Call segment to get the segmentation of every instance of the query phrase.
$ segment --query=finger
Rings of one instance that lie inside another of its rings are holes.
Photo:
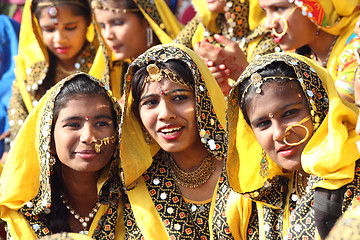
[[[222,35],[216,34],[214,34],[214,39],[220,43],[221,43],[226,46],[230,47],[235,46],[233,45],[237,43],[228,38]]]

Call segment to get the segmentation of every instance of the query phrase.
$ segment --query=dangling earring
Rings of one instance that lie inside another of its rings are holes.
[[[55,157],[51,155],[49,159],[49,163],[50,173],[53,174],[53,167],[56,163],[56,161]]]
[[[268,170],[269,168],[268,167],[269,163],[267,159],[267,156],[264,150],[262,150],[262,158],[260,164],[260,171],[259,173],[262,178],[263,178],[267,177],[269,173]]]
[[[142,129],[144,137],[146,144],[148,144],[148,145],[152,143],[152,138],[151,137],[147,131],[143,126]]]
[[[147,34],[147,46],[150,47],[153,43],[153,31],[151,27],[149,25],[146,30]]]

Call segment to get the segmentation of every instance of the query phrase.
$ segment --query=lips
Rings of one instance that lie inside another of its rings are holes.
[[[289,157],[294,155],[297,151],[297,146],[290,146],[287,145],[280,147],[277,152],[280,155],[284,157]]]
[[[56,50],[59,54],[63,54],[68,52],[70,48],[68,47],[59,47],[55,48]]]
[[[94,151],[96,150],[83,150],[81,151],[74,152],[76,153],[74,154],[80,158],[85,159],[91,159],[98,155],[99,154]]]
[[[166,126],[168,127],[163,127],[158,129],[158,131],[163,138],[167,140],[173,140],[177,138],[181,135],[183,128],[182,126]]]
[[[272,34],[272,36],[274,39],[275,43],[277,43],[281,42],[281,41],[285,35],[284,35],[280,37],[276,37],[276,36]]]

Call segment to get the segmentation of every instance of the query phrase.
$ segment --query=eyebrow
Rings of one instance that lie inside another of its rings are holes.
[[[165,92],[165,96],[167,96],[176,92],[192,92],[192,90],[184,89],[175,89],[173,90],[166,93]],[[151,97],[159,96],[159,94],[149,94],[147,95],[146,95],[141,98],[140,97],[140,102],[144,99]]]
[[[84,117],[76,116],[72,116],[68,117],[64,119],[63,118],[61,122],[76,121],[84,120],[85,119]],[[102,114],[98,115],[97,114],[94,118],[95,120],[102,119],[107,119],[113,121],[112,117],[108,115]]]
[[[291,103],[283,106],[281,109],[282,111],[287,108],[293,106],[298,105],[303,103],[303,101],[302,101],[295,103]],[[257,122],[258,122],[266,118],[267,117],[260,117],[256,119],[255,120],[250,122],[252,125]]]

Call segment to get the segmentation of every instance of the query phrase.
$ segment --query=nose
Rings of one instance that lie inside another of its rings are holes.
[[[56,32],[55,30],[54,37],[54,41],[55,43],[59,43],[61,44],[65,39],[66,38],[64,33],[62,32],[64,31],[58,30]]]
[[[113,32],[111,27],[107,26],[104,27],[102,32],[105,39],[109,39],[110,40],[114,38],[114,32]]]
[[[360,113],[357,120],[356,128],[356,132],[359,136],[360,134]]]
[[[273,131],[273,141],[279,142],[283,142],[283,138],[284,140],[286,126],[283,124],[273,121],[272,125]]]
[[[96,132],[90,124],[85,124],[81,131],[80,141],[85,144],[90,144],[95,143],[97,142],[96,133]]]
[[[277,23],[277,21],[274,22],[275,16],[273,14],[267,13],[266,15],[265,24],[265,28],[266,30],[270,30],[276,27]]]
[[[159,110],[158,119],[161,120],[168,120],[175,119],[176,117],[175,110],[173,106],[168,102],[164,100],[165,101],[161,101],[161,104],[159,106]]]

